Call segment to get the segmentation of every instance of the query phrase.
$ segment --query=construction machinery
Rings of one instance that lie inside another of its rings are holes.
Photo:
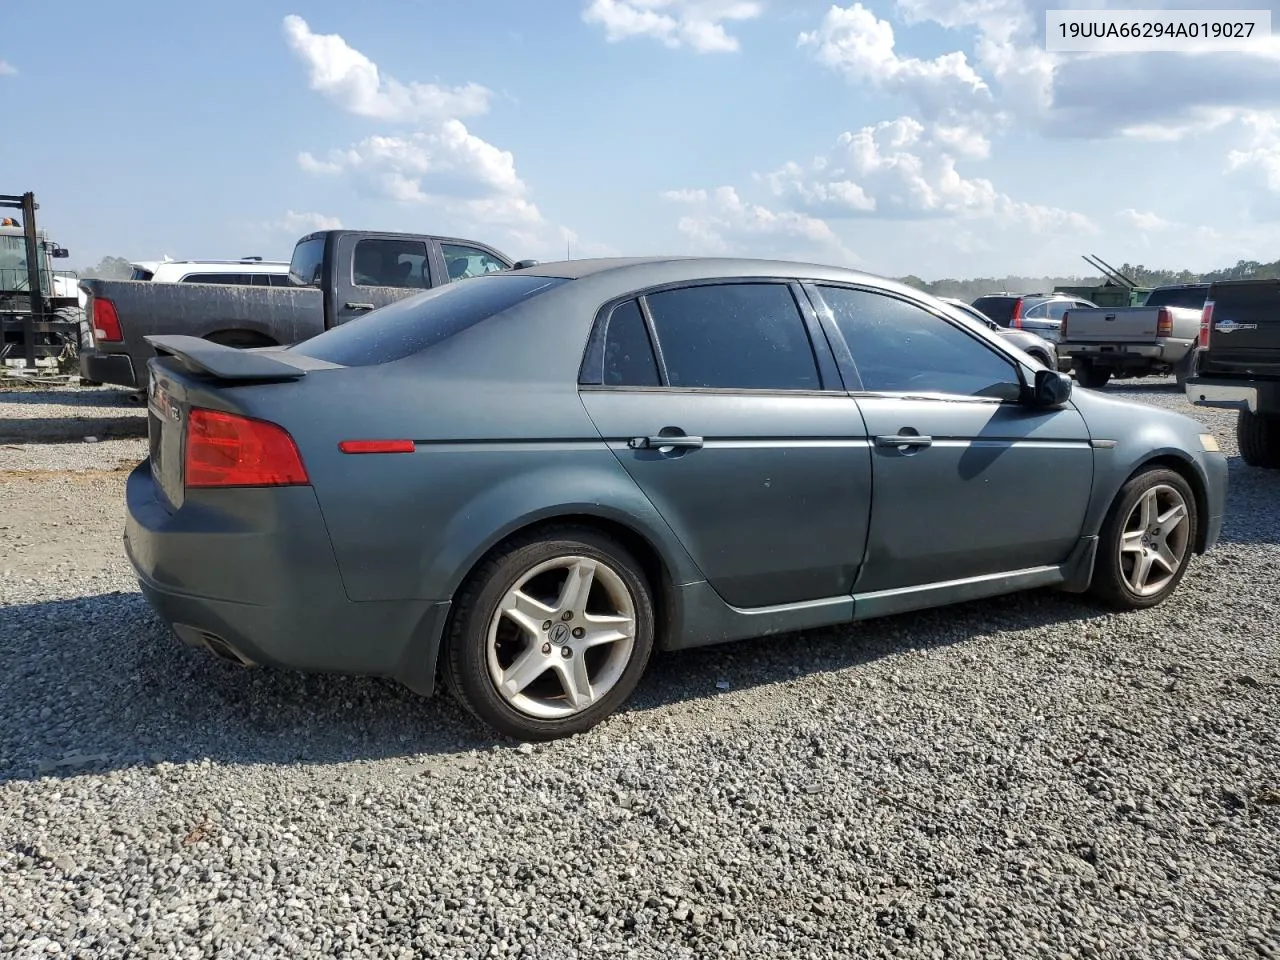
[[[74,275],[53,269],[52,260],[68,258],[68,252],[37,229],[35,213],[39,208],[31,191],[20,195],[0,195],[0,362],[5,369],[16,365],[31,371],[40,366],[56,366],[75,359],[81,339],[83,310]]]

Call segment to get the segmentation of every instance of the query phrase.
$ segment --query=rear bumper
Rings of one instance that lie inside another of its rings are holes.
[[[178,511],[172,513],[158,494],[147,459],[134,469],[127,482],[124,544],[145,598],[182,641],[249,665],[264,664],[310,672],[357,674],[393,678],[425,697],[434,691],[435,667],[449,603],[413,600],[358,602],[348,601],[315,496],[309,487],[225,491],[187,498]]]
[[[139,386],[131,357],[127,354],[110,354],[93,351],[85,351],[80,354],[79,361],[80,375],[83,379],[101,383],[107,383],[132,387]]]
[[[1156,364],[1167,364],[1172,366],[1185,359],[1193,341],[1170,340],[1147,344],[1115,342],[1059,342],[1058,349],[1060,355],[1078,360],[1084,358],[1100,365],[1123,367],[1141,367]]]

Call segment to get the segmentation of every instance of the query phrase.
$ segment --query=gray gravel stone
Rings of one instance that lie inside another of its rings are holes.
[[[662,656],[627,709],[584,736],[536,747],[494,743],[445,697],[425,702],[385,681],[234,669],[171,640],[141,600],[119,544],[123,475],[103,444],[67,444],[76,460],[0,476],[0,537],[5,538],[0,619],[0,954],[15,957],[511,957],[561,959],[594,957],[1280,957],[1280,641],[1274,628],[1280,548],[1280,476],[1232,462],[1230,512],[1221,548],[1195,563],[1176,597],[1154,611],[1117,617],[1048,591],[845,627]],[[1190,411],[1170,382],[1110,386],[1107,390]],[[1235,457],[1231,416],[1195,410]]]

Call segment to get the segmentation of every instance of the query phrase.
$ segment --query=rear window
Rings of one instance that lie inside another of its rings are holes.
[[[564,278],[503,274],[492,274],[442,286],[400,300],[324,332],[291,348],[304,355],[347,366],[371,365],[395,361],[419,352],[476,324],[568,281]]]
[[[320,286],[322,279],[322,270],[324,258],[325,238],[322,236],[300,242],[295,247],[290,264],[289,273],[298,284],[309,286]]]
[[[1020,298],[999,296],[985,296],[978,299],[971,305],[976,309],[1003,327],[1007,327],[1012,319],[1014,307]]]
[[[1152,291],[1146,299],[1145,306],[1163,306],[1202,309],[1208,293],[1208,286],[1188,288],[1184,287],[1164,288],[1158,288]]]

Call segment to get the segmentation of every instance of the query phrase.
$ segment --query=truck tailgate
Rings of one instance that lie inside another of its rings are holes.
[[[1131,307],[1123,308],[1071,309],[1067,315],[1067,328],[1064,340],[1068,342],[1099,342],[1152,343],[1156,342],[1159,308]]]
[[[1205,367],[1240,373],[1273,375],[1280,372],[1280,283],[1274,281],[1223,284],[1215,289],[1208,353],[1203,362]]]

